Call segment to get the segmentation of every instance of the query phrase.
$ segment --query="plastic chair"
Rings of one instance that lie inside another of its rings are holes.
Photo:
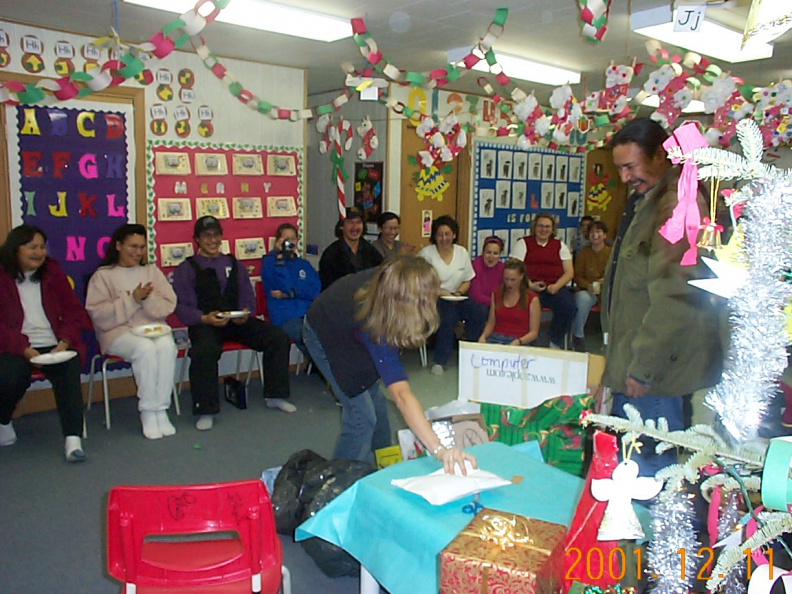
[[[263,281],[254,283],[254,287],[256,302],[257,316],[261,319],[269,322],[267,299],[266,292],[263,286]],[[298,356],[295,375],[299,375],[301,366],[305,363],[305,355],[297,348]],[[309,361],[306,373],[310,375],[312,368],[312,361]],[[259,359],[259,369],[261,369],[262,361]],[[294,341],[290,339],[290,344],[295,344]]]
[[[89,375],[89,382],[87,410],[90,411],[93,398],[93,391],[95,382],[96,362],[102,358],[102,364],[101,368],[105,417],[105,424],[108,431],[111,427],[111,423],[109,403],[109,392],[107,376],[107,365],[114,363],[129,363],[122,358],[113,355],[98,353],[92,357]],[[172,388],[172,398],[177,415],[180,415],[179,395],[175,383]],[[181,347],[177,353],[177,357],[186,355],[187,346],[183,351]]]
[[[118,486],[110,490],[107,512],[107,561],[110,575],[122,582],[126,593],[230,593],[234,592],[276,594],[282,586],[284,594],[291,594],[291,580],[289,571],[282,563],[282,553],[280,541],[276,533],[271,503],[263,483],[259,479],[227,483],[178,486]]]

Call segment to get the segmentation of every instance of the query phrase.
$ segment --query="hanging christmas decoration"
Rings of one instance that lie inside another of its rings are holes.
[[[452,161],[467,144],[467,135],[458,122],[455,114],[451,113],[437,125],[430,116],[424,116],[416,129],[416,134],[424,140],[425,150],[419,151],[418,155],[420,164],[425,168],[441,166],[445,163]]]
[[[513,111],[515,115],[521,123],[522,127],[522,134],[519,135],[517,142],[519,148],[524,150],[538,143],[541,138],[549,131],[551,124],[551,120],[544,112],[533,93],[532,93],[514,106]]]
[[[653,538],[649,543],[647,549],[647,561],[651,574],[651,590],[653,594],[680,594],[690,592],[696,576],[696,561],[695,552],[699,550],[702,544],[697,540],[693,526],[695,515],[691,498],[684,489],[665,491],[651,508]]]
[[[582,26],[582,35],[587,39],[595,43],[601,42],[607,30],[610,7],[612,0],[579,0],[580,18]]]
[[[562,144],[568,142],[571,134],[577,125],[579,120],[582,116],[582,110],[574,95],[570,86],[566,84],[555,89],[550,98],[550,104],[552,109],[556,110],[550,122],[556,127],[553,131],[553,138],[555,142]]]
[[[333,150],[331,154],[331,160],[333,163],[333,179],[335,180],[337,192],[337,204],[340,218],[344,219],[346,215],[345,182],[348,176],[344,168],[344,159],[341,153],[350,149],[352,144],[352,127],[350,122],[341,118],[336,125],[329,125],[329,137],[332,144]]]
[[[594,91],[586,98],[584,106],[586,112],[607,112],[610,116],[625,117],[629,114],[628,99],[627,91],[636,69],[632,66],[611,64],[605,71],[606,79],[605,89],[598,91]]]
[[[751,113],[753,109],[753,105],[745,100],[740,93],[737,87],[738,80],[730,76],[724,74],[714,79],[711,86],[704,87],[701,93],[700,99],[703,103],[705,113],[714,114],[712,125],[705,131],[705,137],[710,145],[728,147],[736,132],[736,126],[737,122]]]
[[[362,160],[368,159],[374,150],[378,149],[379,142],[374,129],[370,118],[367,115],[356,129],[357,134],[361,139],[361,146],[357,153],[358,158]]]

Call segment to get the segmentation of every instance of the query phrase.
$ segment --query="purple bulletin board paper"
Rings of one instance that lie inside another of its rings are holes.
[[[103,110],[18,106],[16,110],[17,159],[10,159],[19,166],[22,221],[40,227],[48,236],[48,253],[57,260],[73,282],[78,297],[84,302],[86,283],[104,254],[106,244],[113,231],[128,220],[128,173],[127,120],[125,113]]]

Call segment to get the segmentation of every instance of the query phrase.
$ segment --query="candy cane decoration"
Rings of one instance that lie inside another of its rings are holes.
[[[329,133],[334,149],[331,158],[334,164],[334,176],[336,183],[338,201],[339,217],[344,220],[346,214],[345,195],[345,183],[347,176],[344,170],[344,160],[342,154],[343,150],[349,150],[352,144],[353,133],[351,123],[347,120],[341,118],[335,126],[330,126]]]

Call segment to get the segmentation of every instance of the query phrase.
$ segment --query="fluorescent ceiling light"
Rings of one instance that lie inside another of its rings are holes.
[[[351,24],[348,20],[333,16],[260,0],[234,0],[218,14],[216,21],[319,41],[330,42],[352,36]],[[195,7],[195,0],[123,0],[128,3],[182,14]],[[207,3],[199,12],[206,17],[213,4]]]
[[[512,78],[554,86],[559,86],[567,83],[572,84],[580,83],[581,73],[536,62],[522,58],[496,52],[497,63],[502,67],[505,74]],[[470,53],[470,48],[457,48],[448,51],[448,62],[453,63],[459,62]],[[489,73],[489,67],[486,60],[481,59],[472,69]]]
[[[705,109],[704,102],[695,99],[690,101],[689,105],[682,110],[682,113],[704,113]],[[642,101],[641,105],[653,108],[659,107],[660,101],[659,96],[655,95],[651,95]]]
[[[633,14],[631,18],[631,28],[635,33],[730,63],[736,63],[771,58],[773,54],[773,45],[766,43],[749,43],[741,50],[743,34],[708,20],[703,21],[700,32],[674,32],[670,9],[666,6]]]

